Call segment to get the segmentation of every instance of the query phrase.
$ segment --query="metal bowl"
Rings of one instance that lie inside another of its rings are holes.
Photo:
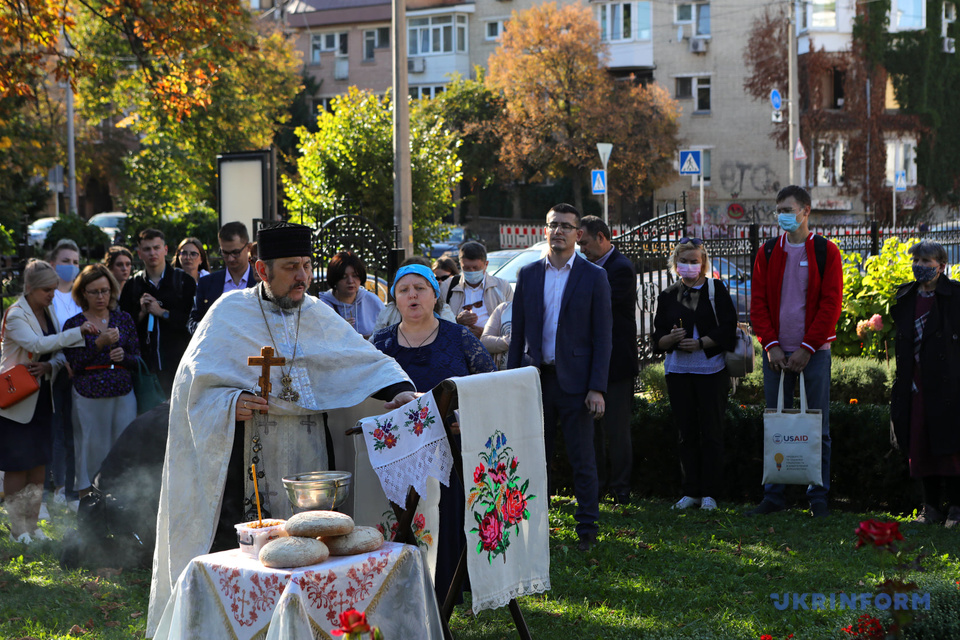
[[[295,513],[308,510],[332,510],[342,505],[349,495],[352,481],[352,473],[340,471],[318,471],[287,476],[282,479],[290,503]]]

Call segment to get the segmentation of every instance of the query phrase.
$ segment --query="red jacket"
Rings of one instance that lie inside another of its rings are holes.
[[[803,347],[813,353],[823,345],[836,339],[836,328],[842,310],[842,267],[839,249],[833,242],[826,242],[827,254],[823,278],[821,278],[815,255],[813,238],[814,234],[810,232],[805,243],[808,267],[808,287],[806,299]],[[787,234],[783,234],[776,243],[768,261],[762,245],[757,255],[753,270],[751,310],[751,320],[754,331],[765,351],[779,344],[780,308],[780,298],[786,259],[785,243]]]

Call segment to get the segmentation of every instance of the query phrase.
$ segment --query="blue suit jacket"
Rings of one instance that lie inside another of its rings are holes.
[[[636,316],[637,288],[636,275],[632,262],[615,248],[602,267],[606,271],[611,290],[611,300],[613,322],[612,327],[613,346],[610,368],[610,382],[634,377],[638,374],[637,329]]]
[[[612,338],[611,293],[605,270],[576,255],[562,298],[556,341],[555,362],[559,386],[565,393],[584,394],[590,390],[605,392],[607,387]],[[544,314],[543,291],[546,267],[545,258],[524,267],[519,271],[513,305],[512,336],[508,357],[508,368],[522,367],[524,353],[530,358],[529,363],[539,367],[542,362],[542,341]]]
[[[222,294],[226,276],[226,268],[201,277],[197,284],[195,299],[188,322],[188,329],[192,335],[206,313],[213,304]],[[254,270],[251,266],[246,288],[254,287],[259,281]]]

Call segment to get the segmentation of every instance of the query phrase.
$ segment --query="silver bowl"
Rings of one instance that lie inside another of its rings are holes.
[[[282,481],[287,493],[288,498],[295,513],[310,510],[333,510],[342,505],[349,495],[352,481],[352,473],[340,471],[319,471],[315,472],[302,473],[284,477]]]

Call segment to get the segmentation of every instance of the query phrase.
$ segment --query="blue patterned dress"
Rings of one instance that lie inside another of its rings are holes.
[[[497,371],[493,359],[480,342],[466,327],[441,319],[436,339],[432,343],[416,348],[401,347],[398,338],[398,324],[387,327],[375,333],[371,341],[380,351],[394,358],[412,380],[418,391],[427,393],[446,378]],[[437,563],[435,581],[435,589],[439,603],[443,603],[452,580],[462,549],[466,543],[463,531],[464,507],[464,489],[460,478],[454,479],[455,474],[451,474],[451,487],[442,486],[439,507],[440,523],[437,542]],[[450,443],[457,453],[460,445],[459,437],[455,436]]]

